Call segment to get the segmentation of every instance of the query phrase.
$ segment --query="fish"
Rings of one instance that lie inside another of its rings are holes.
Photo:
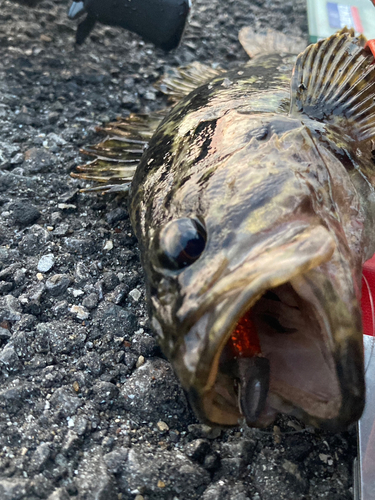
[[[133,115],[101,129],[107,139],[82,151],[95,159],[74,176],[106,183],[106,187],[92,189],[127,194],[132,225],[137,237],[145,276],[150,321],[162,349],[172,365],[199,420],[213,426],[236,426],[267,427],[280,413],[298,418],[307,425],[338,432],[360,418],[365,402],[365,390],[361,311],[360,307],[362,264],[375,253],[375,68],[373,55],[365,47],[366,39],[346,28],[308,47],[277,32],[257,33],[245,27],[238,37],[251,58],[244,66],[228,71],[198,63],[168,72],[158,87],[175,101],[173,108],[146,115]]]

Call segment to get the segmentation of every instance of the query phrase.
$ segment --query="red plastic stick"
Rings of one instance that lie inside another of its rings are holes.
[[[366,49],[370,50],[374,57],[375,59],[375,40],[373,39],[367,41],[364,47],[365,51]]]
[[[362,308],[362,314],[363,330],[364,334],[368,335],[375,336],[375,327],[374,323],[375,311],[375,256],[364,264],[363,272],[362,287],[362,298],[361,302]],[[374,45],[375,48],[375,42]]]

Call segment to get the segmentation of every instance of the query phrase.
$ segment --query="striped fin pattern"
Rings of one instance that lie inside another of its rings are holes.
[[[374,58],[370,51],[364,50],[366,40],[363,36],[355,37],[353,30],[344,29],[336,34],[309,47],[297,57],[291,84],[291,99],[290,114],[294,116],[302,113],[313,119],[334,125],[345,130],[357,142],[368,140],[375,136],[375,71]]]
[[[128,193],[129,185],[133,177],[138,164],[149,141],[159,124],[166,114],[167,110],[157,112],[148,114],[133,114],[128,117],[109,124],[102,128],[98,126],[97,131],[107,136],[104,141],[81,150],[82,155],[95,157],[93,161],[77,167],[78,173],[71,173],[72,177],[93,181],[106,185],[97,187],[85,189],[82,191],[121,192]]]
[[[177,68],[169,68],[163,77],[155,84],[156,88],[169,97],[172,102],[177,102],[194,90],[208,81],[220,75],[224,72],[222,69],[216,68],[216,69],[199,62],[194,62],[186,66]]]
[[[264,33],[260,32],[255,32],[252,27],[248,26],[240,30],[238,38],[242,46],[248,55],[252,58],[262,55],[269,54],[278,54],[283,53],[298,54],[305,49],[307,44],[305,40],[295,36],[287,35],[281,32],[269,28]]]

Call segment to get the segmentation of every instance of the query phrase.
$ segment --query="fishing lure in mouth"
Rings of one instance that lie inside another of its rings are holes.
[[[97,22],[113,26],[119,26],[135,33],[165,50],[169,51],[177,47],[181,40],[191,7],[191,0],[78,0],[73,0],[67,15],[71,20],[86,16],[78,26],[76,36],[76,44],[82,44],[88,36]]]
[[[85,151],[96,158],[76,175],[108,184],[103,190],[128,192],[130,216],[138,241],[145,274],[150,319],[164,353],[170,360],[199,419],[213,425],[236,425],[244,419],[252,426],[267,426],[280,413],[296,416],[307,423],[331,430],[341,430],[361,417],[365,396],[361,311],[360,307],[362,264],[375,253],[375,68],[373,54],[365,48],[366,39],[346,29],[303,50],[297,41],[279,33],[257,34],[245,27],[238,37],[252,59],[244,66],[228,72],[196,63],[168,74],[159,85],[176,103],[172,110],[145,115],[133,115],[102,129],[110,137]]]

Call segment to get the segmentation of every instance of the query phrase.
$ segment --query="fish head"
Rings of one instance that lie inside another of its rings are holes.
[[[354,255],[346,234],[355,197],[345,193],[340,210],[332,202],[332,190],[339,192],[342,179],[331,180],[343,168],[337,159],[317,146],[311,132],[296,119],[256,113],[249,117],[232,112],[206,127],[206,134],[180,148],[173,161],[191,164],[188,173],[171,173],[173,178],[164,181],[165,189],[154,193],[152,212],[156,225],[144,225],[143,260],[147,278],[151,320],[164,352],[170,360],[199,418],[212,425],[236,425],[245,418],[249,425],[262,427],[270,424],[279,412],[294,415],[315,426],[337,430],[358,419],[363,409],[364,393],[362,339],[360,307],[360,259]],[[196,145],[202,145],[209,135],[209,145],[204,155]]]

